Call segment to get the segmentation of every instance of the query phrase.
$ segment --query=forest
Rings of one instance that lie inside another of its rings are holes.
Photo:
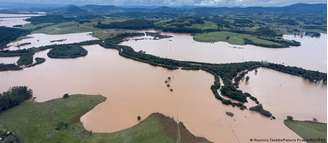
[[[30,34],[30,31],[18,28],[12,28],[0,26],[0,49],[6,48],[7,44],[11,42],[12,41],[16,40],[17,38],[28,34],[29,32]]]

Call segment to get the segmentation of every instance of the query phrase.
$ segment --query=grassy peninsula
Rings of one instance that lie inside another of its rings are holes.
[[[259,36],[248,34],[239,33],[223,31],[221,32],[211,32],[198,34],[194,35],[193,39],[196,41],[203,42],[216,42],[220,41],[227,42],[231,44],[240,45],[245,45],[247,44],[254,45],[271,48],[286,48],[290,46],[299,46],[300,44],[299,42],[287,40],[276,38],[267,38]]]
[[[154,113],[135,126],[115,133],[95,133],[85,130],[80,122],[80,117],[101,102],[105,101],[105,97],[96,95],[92,96],[82,95],[71,95],[68,97],[49,101],[41,103],[31,102],[33,101],[27,101],[18,106],[4,112],[0,113],[0,129],[10,131],[19,139],[19,142],[32,143],[43,143],[41,142],[54,143],[62,142],[71,143],[94,143],[111,142],[116,143],[121,142],[132,143],[136,142],[141,143],[175,143],[177,139],[177,124],[174,120],[159,113]],[[181,142],[196,143],[204,143],[209,142],[206,139],[194,136],[184,127],[182,123],[179,123],[181,135]]]
[[[326,123],[322,123],[311,121],[306,121],[290,120],[286,120],[285,119],[284,124],[298,135],[304,139],[307,140],[308,143],[326,143],[327,141],[327,125]]]

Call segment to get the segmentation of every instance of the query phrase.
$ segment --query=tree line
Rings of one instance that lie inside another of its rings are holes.
[[[11,108],[20,104],[26,100],[30,99],[32,96],[32,90],[25,86],[17,86],[9,89],[9,90],[2,93],[0,93],[0,112],[7,110]]]

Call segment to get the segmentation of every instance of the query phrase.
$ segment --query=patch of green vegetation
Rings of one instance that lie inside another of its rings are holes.
[[[113,22],[108,24],[104,24],[100,22],[96,25],[96,27],[104,29],[127,29],[138,30],[154,28],[155,26],[152,21],[143,19],[130,19],[132,20],[128,20],[119,22]]]
[[[86,56],[88,54],[87,50],[78,45],[58,45],[57,47],[53,48],[47,53],[48,57],[53,58],[76,58]]]
[[[198,34],[194,35],[193,39],[196,41],[203,42],[213,42],[224,41],[230,43],[230,44],[243,45],[249,44],[259,46],[271,48],[285,48],[291,46],[299,46],[300,44],[301,43],[295,41],[285,40],[281,38],[274,35],[267,37],[263,37],[250,34],[246,34],[233,32],[221,31],[223,32],[211,32]],[[268,35],[268,33],[258,33],[258,35]]]
[[[17,65],[21,66],[24,65],[31,65],[33,62],[33,53],[31,53],[27,54],[21,55],[17,62]]]
[[[227,32],[211,32],[207,33],[197,34],[193,37],[195,41],[204,42],[212,42],[225,41],[231,44],[234,44],[241,45],[245,44],[244,38],[248,38],[252,36],[248,35],[242,34],[237,33]]]
[[[35,25],[39,24],[48,23],[60,23],[69,21],[73,21],[75,19],[73,18],[69,18],[59,15],[46,15],[42,16],[35,16],[27,19],[27,21],[31,22],[31,24]]]
[[[0,63],[0,71],[15,71],[23,69],[23,68],[15,64],[4,64]]]
[[[193,28],[203,30],[217,30],[218,28],[217,24],[216,24],[212,22],[206,22],[202,24],[194,24],[190,27]]]
[[[327,141],[327,125],[326,123],[322,123],[310,121],[305,121],[289,120],[285,120],[284,123],[286,126],[292,130],[298,135],[304,139],[309,141],[306,142],[311,143],[326,143]],[[308,140],[309,139],[315,139],[313,140]],[[321,139],[321,141],[319,140],[318,142],[318,139]]]
[[[17,28],[13,28],[5,27],[0,26],[0,49],[5,48],[7,44],[11,42],[12,41],[16,40],[18,37],[23,36],[29,33],[30,31],[22,29]]]
[[[32,96],[32,90],[27,88],[26,86],[16,86],[18,87],[13,87],[9,89],[9,90],[2,93],[0,93],[0,113],[11,108],[20,104],[26,100],[31,98]]]
[[[259,44],[264,45],[269,47],[276,46],[280,46],[280,44],[269,40],[259,38],[259,37],[252,35],[248,34],[244,34],[231,32],[211,32],[207,33],[197,34],[193,37],[195,41],[204,42],[213,42],[224,41],[230,43],[230,44],[243,45],[247,44],[247,40],[251,41],[256,44]]]
[[[72,95],[66,98],[57,99],[41,103],[30,102],[26,102],[18,106],[0,114],[0,127],[4,128],[15,133],[22,142],[31,143],[57,143],[61,142],[70,143],[102,143],[107,142],[117,143],[121,142],[130,143],[175,143],[176,137],[177,125],[175,121],[158,113],[151,115],[137,125],[128,129],[113,133],[94,133],[85,130],[80,122],[80,117],[84,114],[89,111],[97,105],[106,99],[102,96]],[[182,142],[194,143],[199,142],[209,142],[202,138],[198,138],[190,134],[190,132],[186,132],[185,126],[181,126],[182,130]]]
[[[104,29],[102,30],[98,30],[93,32],[92,34],[93,36],[98,38],[102,40],[104,40],[115,36],[126,32],[134,32],[130,30],[114,29]]]
[[[254,106],[249,108],[250,112],[251,111],[257,112],[266,117],[268,117],[274,119],[276,118],[273,116],[272,117],[272,113],[268,111],[263,108],[262,104],[258,104]]]
[[[98,30],[97,28],[93,27],[92,23],[82,23],[82,24],[78,22],[63,22],[65,23],[61,23],[49,26],[44,27],[33,31],[33,33],[38,33],[55,34],[62,34],[75,33],[88,32],[92,32]]]

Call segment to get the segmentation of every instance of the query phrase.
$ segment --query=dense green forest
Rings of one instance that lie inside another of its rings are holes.
[[[6,45],[11,42],[15,40],[19,37],[20,37],[29,33],[29,31],[27,30],[17,28],[13,28],[5,27],[0,26],[0,49],[6,48]]]

